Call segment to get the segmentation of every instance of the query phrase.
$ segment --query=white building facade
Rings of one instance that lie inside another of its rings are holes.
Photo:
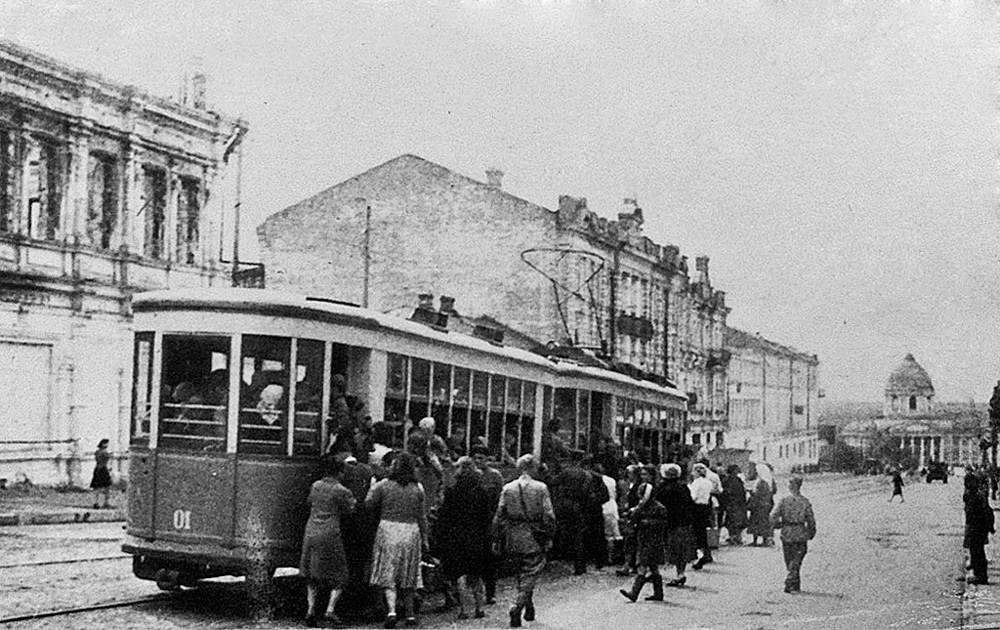
[[[5,403],[0,413],[0,480],[82,484],[89,482],[93,451],[101,438],[107,438],[119,468],[128,446],[131,358],[130,295],[146,289],[231,284],[228,268],[220,262],[223,209],[219,197],[212,194],[225,183],[225,157],[240,141],[246,126],[204,108],[204,81],[195,85],[193,102],[183,104],[149,95],[133,87],[115,83],[9,43],[0,44],[0,264],[0,388]]]

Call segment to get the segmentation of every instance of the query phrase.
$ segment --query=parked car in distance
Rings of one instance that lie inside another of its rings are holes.
[[[926,482],[930,483],[934,480],[940,480],[947,485],[948,481],[948,468],[946,464],[942,462],[932,462],[928,464],[927,469]]]

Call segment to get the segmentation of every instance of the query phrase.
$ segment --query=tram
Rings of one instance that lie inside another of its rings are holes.
[[[308,509],[306,498],[331,429],[327,426],[335,382],[346,382],[347,393],[363,402],[366,413],[393,426],[395,446],[403,446],[406,427],[432,415],[441,434],[484,439],[498,458],[541,452],[543,427],[553,427],[568,444],[583,447],[600,432],[655,451],[682,437],[686,411],[686,397],[676,389],[600,368],[558,360],[477,337],[343,303],[255,289],[194,289],[151,292],[135,295],[127,538],[122,549],[133,556],[133,574],[168,589],[221,575],[272,576],[276,568],[297,566]]]

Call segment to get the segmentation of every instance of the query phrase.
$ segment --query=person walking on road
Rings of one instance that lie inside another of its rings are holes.
[[[694,465],[694,477],[689,486],[694,503],[693,521],[694,533],[697,547],[701,552],[701,557],[691,566],[695,569],[700,569],[705,565],[714,562],[708,539],[708,530],[712,525],[712,496],[715,489],[715,484],[708,476],[708,467],[700,462]]]
[[[892,475],[893,493],[889,500],[890,504],[897,494],[903,503],[905,501],[902,488],[904,484],[903,479],[899,470],[900,469],[894,469]]]
[[[772,528],[781,530],[782,549],[787,570],[784,592],[789,593],[799,593],[801,589],[800,571],[803,560],[807,552],[807,543],[816,536],[816,524],[812,507],[810,501],[801,494],[802,477],[794,476],[789,480],[789,495],[782,498],[770,516]]]
[[[722,525],[727,528],[729,545],[739,546],[743,544],[743,531],[747,525],[747,511],[746,488],[740,476],[741,471],[738,465],[732,464],[727,469],[727,475],[723,482],[723,503],[725,507],[724,519]]]
[[[509,627],[521,627],[522,618],[527,621],[534,621],[536,613],[533,597],[535,584],[545,565],[545,555],[551,545],[551,535],[554,530],[556,518],[548,488],[543,482],[533,479],[538,471],[537,463],[533,455],[527,454],[520,457],[516,464],[519,477],[503,487],[493,524],[496,535],[503,538],[504,551],[512,559],[516,570],[517,594],[514,602],[509,610]]]
[[[990,506],[987,493],[988,483],[980,474],[970,474],[965,477],[963,499],[965,506],[965,528],[964,547],[969,548],[971,568],[973,572],[973,578],[966,581],[970,584],[988,584],[987,562],[984,547],[988,542],[989,534],[995,533],[993,511]]]
[[[676,464],[666,464],[661,467],[663,481],[654,492],[654,498],[660,502],[666,510],[665,527],[665,563],[675,567],[676,577],[666,584],[672,587],[683,587],[687,580],[685,573],[687,564],[697,558],[695,536],[692,528],[695,506],[690,491],[681,480],[681,468]]]
[[[109,502],[109,495],[112,484],[112,480],[109,467],[110,455],[108,451],[109,439],[101,439],[95,452],[95,467],[91,483],[91,487],[95,492],[95,498],[94,509],[106,509],[112,507]]]
[[[655,470],[651,465],[640,468],[640,477],[642,484],[639,491],[641,498],[639,503],[630,515],[636,531],[637,546],[636,551],[636,561],[637,573],[630,590],[620,589],[620,594],[635,603],[646,582],[651,583],[654,589],[653,595],[645,598],[650,601],[663,601],[663,581],[658,567],[664,563],[664,534],[666,526],[666,511],[663,505],[652,496],[653,489],[652,480],[655,475]]]
[[[773,531],[768,518],[774,507],[774,488],[773,479],[769,467],[762,463],[757,463],[756,465],[752,465],[749,472],[753,475],[747,479],[753,483],[747,503],[749,514],[749,519],[747,531],[752,537],[751,546],[758,546],[758,537],[762,540],[761,545],[766,546],[773,544]]]
[[[446,579],[458,587],[459,620],[468,619],[466,603],[471,599],[474,604],[474,618],[485,617],[482,607],[482,580],[489,552],[489,532],[496,504],[491,502],[486,490],[481,484],[480,474],[472,457],[464,456],[458,459],[454,485],[446,489],[437,522],[439,532],[442,566]]]

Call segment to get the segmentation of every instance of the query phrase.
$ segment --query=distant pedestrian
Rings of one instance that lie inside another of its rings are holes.
[[[551,545],[551,536],[555,527],[555,515],[547,485],[533,478],[538,472],[537,462],[532,454],[521,455],[517,462],[518,478],[503,487],[493,525],[498,536],[502,536],[504,551],[513,561],[516,570],[517,590],[516,598],[509,610],[510,627],[521,627],[522,618],[527,621],[534,621],[536,613],[533,596],[537,578],[545,566],[546,554]]]
[[[800,571],[803,560],[807,552],[807,543],[816,536],[816,524],[810,500],[801,495],[802,477],[794,476],[789,481],[789,495],[782,498],[770,516],[771,524],[775,529],[781,529],[782,548],[787,571],[784,592],[789,593],[799,593],[801,588]]]
[[[675,567],[676,577],[666,584],[672,587],[683,587],[686,583],[685,569],[688,563],[697,558],[695,537],[692,526],[695,508],[692,496],[688,488],[681,480],[681,468],[676,464],[666,464],[661,467],[663,481],[654,492],[654,497],[666,508],[665,529],[665,563]]]
[[[104,509],[112,507],[109,501],[109,495],[112,482],[109,466],[110,454],[108,451],[109,439],[101,439],[95,454],[95,467],[90,487],[95,490],[95,502],[93,507],[96,509]]]
[[[345,516],[354,512],[357,502],[351,491],[340,483],[340,479],[345,467],[344,459],[328,455],[324,459],[324,477],[313,483],[308,497],[310,516],[306,526],[300,561],[300,573],[307,581],[307,608],[306,625],[314,628],[317,624],[316,606],[320,588],[331,589],[324,618],[339,626],[335,612],[335,607],[350,574],[341,531],[341,523]]]
[[[748,480],[752,485],[747,504],[749,515],[747,531],[752,537],[751,546],[758,546],[758,537],[762,540],[761,545],[766,546],[773,544],[773,530],[769,521],[769,517],[774,506],[774,490],[773,479],[769,467],[762,463],[750,466]]]
[[[746,488],[740,476],[741,471],[739,465],[733,464],[727,468],[727,474],[723,484],[723,502],[725,509],[723,524],[727,529],[729,545],[739,546],[743,544],[742,536],[747,524],[747,511]]]
[[[691,565],[695,569],[700,569],[705,565],[714,562],[708,538],[708,530],[712,525],[712,496],[715,486],[714,482],[708,478],[708,467],[700,462],[694,465],[694,477],[688,486],[694,502],[693,523],[695,540],[698,548],[701,552],[701,556]]]
[[[977,473],[967,474],[964,481],[965,527],[964,547],[969,549],[971,566],[974,576],[966,582],[970,584],[988,584],[987,562],[984,547],[988,542],[989,534],[995,533],[993,511],[990,506],[987,494],[988,482],[984,477]]]
[[[899,469],[895,469],[892,474],[893,493],[889,500],[890,504],[895,496],[900,496],[901,502],[905,502],[903,495],[903,489],[904,482]]]
[[[630,590],[621,589],[619,592],[630,601],[635,602],[646,583],[652,583],[654,590],[653,594],[645,599],[652,601],[663,601],[663,583],[659,568],[664,562],[664,537],[666,526],[666,509],[652,494],[653,488],[652,482],[655,472],[652,466],[643,466],[640,470],[641,485],[639,490],[640,502],[631,512],[630,517],[637,533],[636,558],[636,576]]]

